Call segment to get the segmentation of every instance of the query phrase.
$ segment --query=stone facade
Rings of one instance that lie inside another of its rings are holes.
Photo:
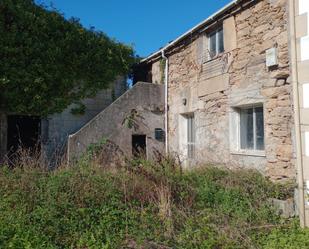
[[[169,63],[168,96],[168,124],[169,150],[179,155],[187,165],[193,165],[209,163],[231,167],[244,167],[257,169],[274,180],[290,179],[295,177],[295,153],[294,149],[292,87],[290,78],[288,32],[288,13],[286,0],[262,0],[246,4],[241,8],[230,9],[228,14],[217,18],[217,23],[222,23],[224,36],[224,43],[225,51],[216,58],[209,60],[208,51],[208,35],[215,28],[213,24],[208,24],[166,51]],[[239,139],[237,124],[237,111],[239,107],[263,105],[264,117],[265,151],[240,151],[237,144]],[[184,133],[182,116],[188,114],[194,114],[195,124],[195,156],[193,160],[188,160],[183,144]],[[266,67],[266,51],[273,47],[276,52],[277,65],[270,67]],[[156,80],[162,72],[153,69],[152,74]],[[153,60],[145,63],[158,63],[159,59]]]
[[[78,131],[70,136],[68,142],[68,155],[69,161],[73,161],[83,155],[91,144],[96,144],[102,140],[106,140],[110,141],[127,157],[132,157],[132,139],[134,135],[141,135],[146,137],[146,155],[148,159],[154,158],[158,153],[161,154],[164,152],[164,141],[156,138],[155,133],[155,129],[164,129],[164,96],[163,85],[154,84],[139,82],[130,89],[103,111]],[[127,124],[128,119],[132,125]]]
[[[306,0],[289,0],[290,8],[290,18],[291,34],[290,38],[291,42],[291,49],[292,67],[294,90],[295,102],[298,102],[299,106],[295,106],[295,110],[297,150],[298,188],[299,213],[301,226],[309,227],[309,157],[309,72],[309,2]]]

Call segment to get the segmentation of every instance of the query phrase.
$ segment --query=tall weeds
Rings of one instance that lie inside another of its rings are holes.
[[[191,171],[183,171],[177,160],[160,156],[153,162],[142,159],[128,160],[117,168],[105,167],[99,157],[89,157],[72,166],[64,165],[54,170],[47,170],[41,159],[28,154],[12,167],[0,167],[0,248],[107,248],[111,249],[126,248],[169,248],[186,249],[197,248],[230,249],[263,248],[267,249],[286,248],[307,248],[309,231],[298,230],[294,220],[284,220],[277,216],[267,200],[272,197],[285,198],[292,196],[291,186],[275,185],[256,172],[244,170],[230,171],[208,166],[204,166]],[[284,241],[284,246],[280,241]]]

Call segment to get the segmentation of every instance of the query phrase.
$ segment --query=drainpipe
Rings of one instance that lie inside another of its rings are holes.
[[[300,222],[301,226],[303,227],[307,226],[306,221],[305,207],[304,188],[304,174],[303,169],[302,146],[301,136],[300,115],[299,88],[298,79],[297,56],[295,24],[295,0],[289,0],[289,8],[290,30],[290,37],[291,59],[292,79],[294,107],[294,116],[296,143],[296,149],[297,153],[296,155],[297,173],[298,187],[299,195],[298,193],[299,203],[298,203]]]
[[[164,86],[165,97],[165,108],[164,106],[165,112],[165,151],[167,156],[169,152],[168,143],[169,145],[168,134],[168,79],[169,61],[167,57],[166,57],[163,49],[161,52],[162,57],[165,61],[165,78],[164,76],[165,82],[164,81],[165,87]]]

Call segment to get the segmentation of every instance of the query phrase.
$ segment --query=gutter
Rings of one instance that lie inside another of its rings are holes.
[[[298,192],[299,190],[298,199],[299,197],[298,203],[299,215],[300,219],[300,223],[302,227],[308,226],[309,224],[306,224],[305,200],[304,195],[304,176],[302,152],[301,128],[300,123],[300,109],[298,75],[297,56],[296,37],[295,14],[295,0],[289,0],[289,5],[290,37],[291,61],[292,77],[293,95],[294,115],[294,119],[296,146],[296,158],[297,170]]]
[[[244,0],[234,0],[228,4],[212,15],[189,30],[185,33],[177,38],[173,41],[165,46],[161,49],[159,51],[155,52],[142,60],[141,59],[141,63],[145,62],[154,57],[158,56],[171,47],[186,37],[199,29],[203,26],[210,22],[214,21],[217,17],[238,4]],[[256,0],[251,0],[251,2],[258,1]]]
[[[165,85],[164,89],[165,93],[165,113],[165,151],[167,156],[169,152],[168,143],[169,143],[168,134],[168,79],[169,61],[165,54],[164,50],[162,50],[161,53],[162,58],[165,60],[165,75],[164,79],[165,79],[164,85]]]

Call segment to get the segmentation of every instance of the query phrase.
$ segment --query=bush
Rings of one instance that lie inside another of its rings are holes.
[[[125,167],[116,170],[108,169],[85,160],[75,167],[65,167],[52,171],[47,171],[39,167],[17,167],[11,170],[4,166],[0,170],[0,248],[148,248],[218,248],[222,249],[243,248],[263,248],[267,249],[286,248],[309,248],[309,231],[300,229],[298,223],[293,220],[283,220],[277,216],[267,200],[272,197],[288,197],[291,193],[290,187],[273,184],[256,172],[243,170],[231,171],[208,167],[183,172],[180,166],[171,159],[163,159],[157,163],[141,160],[129,161]]]

